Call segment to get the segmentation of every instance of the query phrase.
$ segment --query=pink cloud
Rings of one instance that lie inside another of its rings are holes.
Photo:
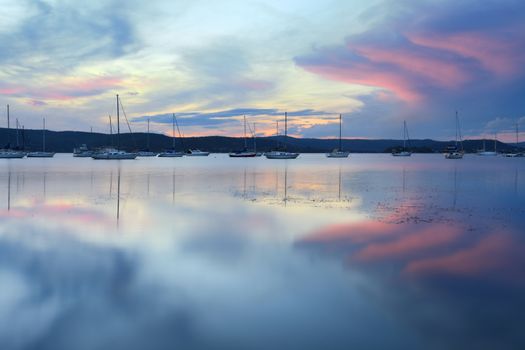
[[[43,85],[38,87],[30,86],[12,86],[0,88],[0,94],[9,95],[17,97],[26,97],[33,100],[29,103],[35,105],[40,105],[47,102],[41,100],[70,100],[98,95],[104,93],[109,90],[117,89],[123,83],[123,79],[119,77],[96,77],[92,78],[80,78],[66,79],[57,81],[52,84]]]
[[[504,35],[498,37],[494,37],[489,34],[476,32],[463,32],[461,33],[444,34],[436,33],[414,33],[408,35],[409,39],[416,44],[430,48],[448,51],[464,57],[475,59],[487,70],[499,76],[510,76],[521,70],[525,59],[523,52],[522,44],[525,40],[525,34],[521,34],[518,38],[511,36],[507,40]],[[523,29],[516,31],[519,33],[525,33]]]
[[[525,30],[519,25],[506,27],[495,33],[482,29],[441,33],[437,31],[423,31],[410,28],[406,33],[400,34],[368,32],[348,38],[346,44],[338,47],[326,48],[295,59],[296,63],[304,69],[327,79],[385,89],[391,92],[401,100],[410,104],[416,104],[434,96],[441,91],[452,92],[458,91],[478,82],[491,83],[486,78],[501,79],[513,79],[515,75],[522,72],[522,68],[525,63],[525,51],[523,45],[525,41]]]
[[[41,106],[47,105],[47,103],[43,101],[37,100],[31,100],[27,102],[28,104],[36,107]]]
[[[368,86],[384,88],[394,93],[399,98],[407,102],[411,102],[415,103],[421,100],[422,95],[413,88],[408,78],[397,72],[390,72],[385,70],[377,69],[367,64],[356,64],[350,67],[342,67],[328,64],[323,66],[313,65],[301,65],[305,70],[332,80],[353,84],[358,84]]]
[[[236,81],[236,84],[241,87],[245,88],[249,90],[262,91],[271,89],[274,85],[273,83],[266,81],[262,80],[250,79],[241,79]]]
[[[453,88],[466,82],[471,79],[471,75],[453,62],[443,60],[439,58],[431,56],[427,54],[423,54],[417,50],[413,50],[405,48],[392,48],[386,49],[368,46],[358,48],[358,52],[369,58],[370,61],[376,63],[384,63],[396,66],[403,71],[412,73],[443,87]]]

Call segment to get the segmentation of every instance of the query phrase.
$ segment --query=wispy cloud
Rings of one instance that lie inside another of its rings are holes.
[[[363,33],[349,36],[344,44],[340,46],[318,48],[312,54],[297,56],[295,62],[306,70],[329,79],[355,84],[369,85],[393,92],[399,99],[411,103],[419,102],[425,98],[431,98],[436,92],[443,91],[459,92],[470,84],[487,83],[487,79],[502,79],[512,80],[523,75],[522,67],[525,62],[525,28],[520,17],[511,15],[516,12],[524,13],[525,5],[507,1],[503,7],[499,4],[476,4],[475,11],[486,15],[490,14],[493,23],[488,24],[482,20],[472,20],[472,6],[456,5],[452,6],[449,1],[425,7],[426,15],[422,17],[417,6],[412,10],[406,10],[405,14]],[[416,21],[409,21],[409,18],[420,18]]]

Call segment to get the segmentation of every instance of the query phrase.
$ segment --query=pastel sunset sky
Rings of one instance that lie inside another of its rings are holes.
[[[502,140],[514,140],[514,129],[517,121],[525,131],[525,2],[516,0],[483,1],[367,0],[268,0],[264,1],[244,0],[97,0],[80,2],[71,0],[0,0],[0,105],[10,104],[12,119],[18,118],[25,128],[39,128],[44,115],[51,130],[76,130],[108,132],[108,114],[115,115],[115,94],[119,94],[134,131],[145,131],[147,118],[151,120],[152,131],[170,134],[171,113],[176,113],[185,135],[241,135],[243,114],[261,136],[275,133],[275,123],[287,110],[289,117],[289,134],[301,137],[336,137],[338,113],[344,116],[343,136],[351,138],[402,138],[402,120],[407,119],[411,138],[450,139],[454,137],[454,114],[458,109],[464,136],[471,137],[499,135]],[[5,114],[2,110],[0,126],[5,126]]]

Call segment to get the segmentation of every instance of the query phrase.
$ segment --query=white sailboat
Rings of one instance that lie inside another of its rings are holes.
[[[340,113],[339,118],[339,147],[331,152],[326,154],[326,157],[331,158],[346,158],[348,157],[350,152],[348,151],[344,151],[342,148],[342,116]]]
[[[525,155],[523,152],[519,152],[519,135],[518,124],[516,121],[516,147],[514,152],[508,152],[503,155],[506,157],[524,157]]]
[[[43,118],[43,128],[42,133],[43,131],[42,147],[42,151],[29,152],[27,155],[28,158],[50,158],[54,157],[55,153],[56,152],[46,152],[45,147],[45,118]]]
[[[124,160],[134,159],[138,156],[136,153],[132,153],[121,150],[119,150],[120,144],[120,128],[119,115],[120,105],[119,100],[119,96],[117,93],[116,97],[117,105],[117,148],[107,148],[93,154],[92,158],[96,160]]]
[[[10,140],[8,139],[7,147],[3,149],[0,149],[0,159],[19,159],[24,158],[26,154],[23,152],[16,150],[11,149],[10,146]],[[7,128],[8,138],[9,138],[10,132],[10,120],[9,109],[9,105],[7,105]]]
[[[175,150],[175,115],[173,112],[172,129],[172,148],[164,151],[164,152],[159,153],[158,157],[182,157],[184,154],[184,152]]]
[[[150,120],[148,117],[147,124],[147,145],[146,149],[142,150],[141,150],[137,153],[139,157],[152,157],[157,156],[157,153],[150,151]]]
[[[409,141],[408,129],[407,128],[406,121],[404,121],[403,140],[403,148],[401,149],[396,149],[392,151],[392,156],[403,157],[411,156],[412,152],[408,151],[406,147],[407,140]]]
[[[268,159],[294,159],[298,157],[300,153],[289,152],[285,150],[273,150],[275,151],[266,152],[264,156]],[[287,112],[285,112],[285,142],[287,138]]]
[[[92,156],[94,152],[88,148],[89,147],[85,144],[81,144],[79,147],[75,148],[74,149],[73,153],[73,157],[90,157]]]
[[[202,151],[198,149],[188,149],[184,154],[184,156],[207,156],[211,153],[210,152],[204,151]]]
[[[464,151],[463,146],[461,132],[458,115],[457,110],[456,112],[455,118],[456,120],[456,128],[455,145],[453,146],[448,146],[444,154],[446,159],[462,159],[464,155]],[[458,143],[460,146],[460,148],[458,148]]]
[[[256,157],[256,153],[257,152],[248,150],[247,146],[246,129],[246,116],[244,116],[244,149],[239,151],[231,152],[229,153],[229,157],[237,158],[241,158]]]
[[[477,155],[480,156],[496,156],[498,155],[497,150],[497,138],[495,134],[494,143],[494,151],[487,151],[485,147],[485,140],[483,140],[483,149],[479,150],[478,149]]]

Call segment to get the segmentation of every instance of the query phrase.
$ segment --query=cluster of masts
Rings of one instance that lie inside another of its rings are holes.
[[[117,146],[104,148],[100,150],[91,150],[84,144],[74,149],[73,157],[89,157],[102,160],[119,159],[134,159],[138,157],[155,157],[207,156],[211,153],[197,149],[190,149],[186,151],[176,151],[175,146],[175,125],[182,141],[182,136],[174,113],[172,123],[173,143],[172,148],[160,153],[156,153],[149,150],[149,118],[148,122],[148,149],[136,152],[128,152],[120,149],[120,109],[121,103],[118,95],[116,95],[117,127]],[[244,115],[244,149],[228,153],[231,158],[247,158],[263,156],[269,159],[294,159],[298,157],[299,153],[287,151],[286,145],[282,145],[278,142],[274,150],[263,153],[256,150],[255,124],[252,134],[253,138],[253,149],[248,148],[246,133],[246,119]],[[56,153],[46,151],[45,146],[46,139],[45,118],[43,118],[42,139],[42,151],[26,152],[18,148],[10,148],[10,139],[6,148],[0,150],[0,158],[22,158],[26,157],[43,158],[53,157]],[[461,159],[465,155],[458,114],[456,110],[455,119],[456,134],[454,144],[447,147],[444,152],[445,159]],[[403,121],[403,146],[392,150],[392,156],[399,157],[408,157],[412,155],[410,147],[410,140],[406,121]],[[329,158],[347,158],[350,152],[342,148],[342,116],[339,114],[339,147],[325,155]],[[497,140],[495,136],[493,151],[486,150],[484,139],[482,148],[475,153],[480,156],[497,156]],[[518,124],[516,124],[516,151],[504,153],[505,157],[525,157],[524,153],[518,151]],[[287,140],[287,113],[285,112],[284,140]],[[9,105],[7,105],[7,119],[8,131],[10,127]],[[110,116],[110,133],[112,136],[113,130]],[[276,136],[279,136],[279,126],[277,121]],[[18,136],[18,119],[17,121],[17,140]]]

